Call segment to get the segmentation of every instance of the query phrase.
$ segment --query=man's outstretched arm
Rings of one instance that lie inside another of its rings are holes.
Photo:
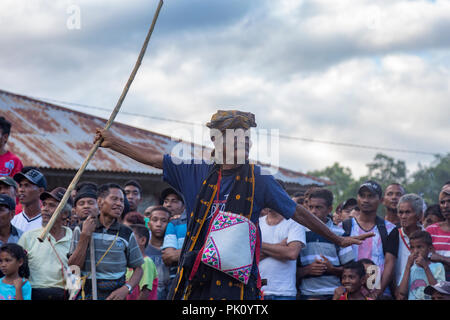
[[[361,244],[364,239],[374,236],[374,233],[368,233],[358,236],[349,237],[345,237],[339,236],[335,234],[318,218],[304,207],[301,205],[297,205],[296,210],[292,218],[296,222],[306,227],[312,231],[324,237],[339,246],[344,247],[356,244],[357,245]]]
[[[145,164],[161,169],[163,168],[163,154],[153,149],[149,149],[140,147],[129,143],[112,134],[109,130],[103,130],[97,128],[94,143],[103,138],[103,140],[100,146],[105,148],[109,148],[120,153],[129,157],[141,163]]]

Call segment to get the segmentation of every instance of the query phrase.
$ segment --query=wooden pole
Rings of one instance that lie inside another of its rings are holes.
[[[121,106],[130,87],[141,64],[143,58],[160,11],[163,4],[163,0],[160,0],[151,25],[137,60],[133,70],[113,111],[109,119],[104,128],[104,130],[108,130],[112,124],[121,107]],[[65,205],[72,191],[80,179],[90,161],[102,142],[101,138],[94,144],[84,162],[76,174],[66,191],[56,210],[49,221],[46,227],[38,238],[40,242],[44,241],[56,220],[62,209]]]

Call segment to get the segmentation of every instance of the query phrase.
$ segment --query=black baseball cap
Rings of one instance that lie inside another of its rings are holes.
[[[5,194],[0,194],[0,205],[5,205],[11,210],[15,210],[15,202],[12,198]]]
[[[47,182],[44,176],[39,170],[35,169],[32,169],[26,172],[27,173],[20,172],[14,175],[14,180],[19,183],[21,180],[26,179],[39,187],[46,189],[47,185]]]
[[[179,198],[183,203],[184,205],[184,199],[182,195],[177,191],[173,188],[171,187],[167,187],[169,188],[164,189],[161,194],[161,204],[163,203],[165,198],[170,194],[174,194],[178,196]]]
[[[9,176],[1,176],[0,179],[0,183],[2,183],[6,185],[12,186],[16,189],[18,189],[18,187],[17,183],[14,179]]]
[[[369,180],[360,185],[360,186],[358,189],[358,194],[360,193],[361,189],[366,188],[372,193],[377,194],[381,200],[382,196],[382,187],[376,182],[372,180]]]
[[[342,203],[342,209],[345,209],[350,206],[356,206],[357,204],[357,200],[354,198],[350,198],[346,200]]]

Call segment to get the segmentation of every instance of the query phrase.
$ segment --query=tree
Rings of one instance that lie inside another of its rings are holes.
[[[383,188],[394,182],[404,185],[407,183],[407,170],[405,162],[400,160],[395,161],[395,159],[381,153],[377,153],[372,162],[366,165],[368,168],[368,176],[372,179],[378,182]]]
[[[450,180],[450,152],[446,155],[436,155],[435,159],[429,167],[419,164],[419,168],[416,172],[412,174],[410,179],[411,181],[406,187],[408,192],[413,192],[422,196],[428,204],[438,203],[438,198],[441,187],[448,181]]]

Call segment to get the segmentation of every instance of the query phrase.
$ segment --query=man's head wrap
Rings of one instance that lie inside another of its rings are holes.
[[[236,110],[219,110],[211,117],[211,121],[205,125],[211,129],[217,129],[221,131],[228,129],[237,129],[241,128],[247,130],[252,127],[256,127],[255,116],[253,113],[248,112],[244,112]]]

